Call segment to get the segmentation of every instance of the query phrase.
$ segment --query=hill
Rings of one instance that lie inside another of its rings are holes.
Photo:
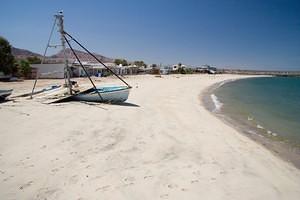
[[[12,50],[12,54],[14,55],[16,59],[26,59],[28,57],[33,57],[35,56],[39,58],[42,58],[43,56],[37,53],[32,52],[28,50],[18,48],[12,47],[11,50]]]
[[[77,55],[81,61],[90,62],[97,62],[94,58],[87,53],[82,51],[76,50],[74,50]],[[114,60],[114,59],[106,57],[102,55],[95,53],[93,53],[97,58],[103,62],[113,62]],[[62,50],[56,54],[53,55],[48,58],[52,59],[64,60],[64,55]],[[72,61],[76,60],[76,58],[73,53],[70,49],[66,49],[66,53],[68,60]]]
[[[37,53],[35,53],[25,49],[23,49],[12,47],[12,53],[15,57],[17,59],[26,59],[27,57],[31,57],[35,56],[41,59],[43,58],[43,56]],[[62,50],[57,53],[51,56],[47,56],[45,62],[48,63],[60,63],[64,62],[64,55]],[[75,51],[81,61],[86,62],[97,62],[94,58],[87,53],[82,51],[76,50]],[[112,62],[115,60],[114,59],[106,57],[102,55],[95,53],[93,53],[95,56],[103,62]],[[70,49],[66,49],[67,60],[68,58],[69,62],[72,62],[76,60],[76,59],[74,55]]]

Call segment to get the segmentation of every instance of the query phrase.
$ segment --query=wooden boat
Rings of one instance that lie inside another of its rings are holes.
[[[99,102],[100,102],[121,103],[127,100],[129,95],[130,89],[129,87],[125,86],[108,86],[104,87],[97,87],[98,92],[93,88],[91,88],[87,90],[74,95],[72,99],[80,101]]]
[[[12,92],[13,90],[14,89],[11,89],[7,90],[0,90],[0,99],[1,101],[5,100],[5,98],[9,96],[9,94],[10,96]]]

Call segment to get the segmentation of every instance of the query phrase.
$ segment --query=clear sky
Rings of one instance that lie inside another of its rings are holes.
[[[114,58],[125,58],[129,60],[145,60],[148,64],[155,63],[171,64],[180,62],[192,65],[210,64],[221,68],[230,66],[232,68],[265,69],[300,70],[300,1],[284,0],[209,0],[205,1],[199,0],[89,0],[82,1],[43,0],[1,0],[0,23],[0,35],[8,39],[13,46],[43,54],[53,21],[53,14],[59,10],[63,10],[65,15],[65,29],[92,51]]]

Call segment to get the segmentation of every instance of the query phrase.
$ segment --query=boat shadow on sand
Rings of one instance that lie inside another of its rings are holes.
[[[103,104],[112,105],[120,106],[131,107],[140,107],[139,105],[131,103],[126,102],[122,102],[116,103],[118,102],[112,103],[113,102],[107,103],[92,102],[80,101],[76,101],[78,102],[93,106],[94,105],[96,105],[94,106]]]
[[[124,106],[133,107],[141,107],[139,105],[131,103],[125,102],[121,103],[109,103],[112,105]]]
[[[0,102],[0,104],[4,104],[10,102],[16,102],[12,99],[3,99],[5,100],[1,99]]]

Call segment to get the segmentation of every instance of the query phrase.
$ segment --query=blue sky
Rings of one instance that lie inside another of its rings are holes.
[[[125,58],[129,60],[144,60],[149,64],[154,63],[171,64],[180,62],[192,65],[210,64],[219,67],[258,69],[300,70],[300,1],[278,0],[224,0],[220,1],[182,0],[105,0],[66,1],[58,0],[46,1],[28,0],[24,1],[8,0],[1,0],[0,25],[0,35],[8,39],[13,46],[30,50],[43,54],[53,21],[53,14],[59,10],[63,10],[65,15],[65,29],[91,50],[109,57],[118,58]]]

